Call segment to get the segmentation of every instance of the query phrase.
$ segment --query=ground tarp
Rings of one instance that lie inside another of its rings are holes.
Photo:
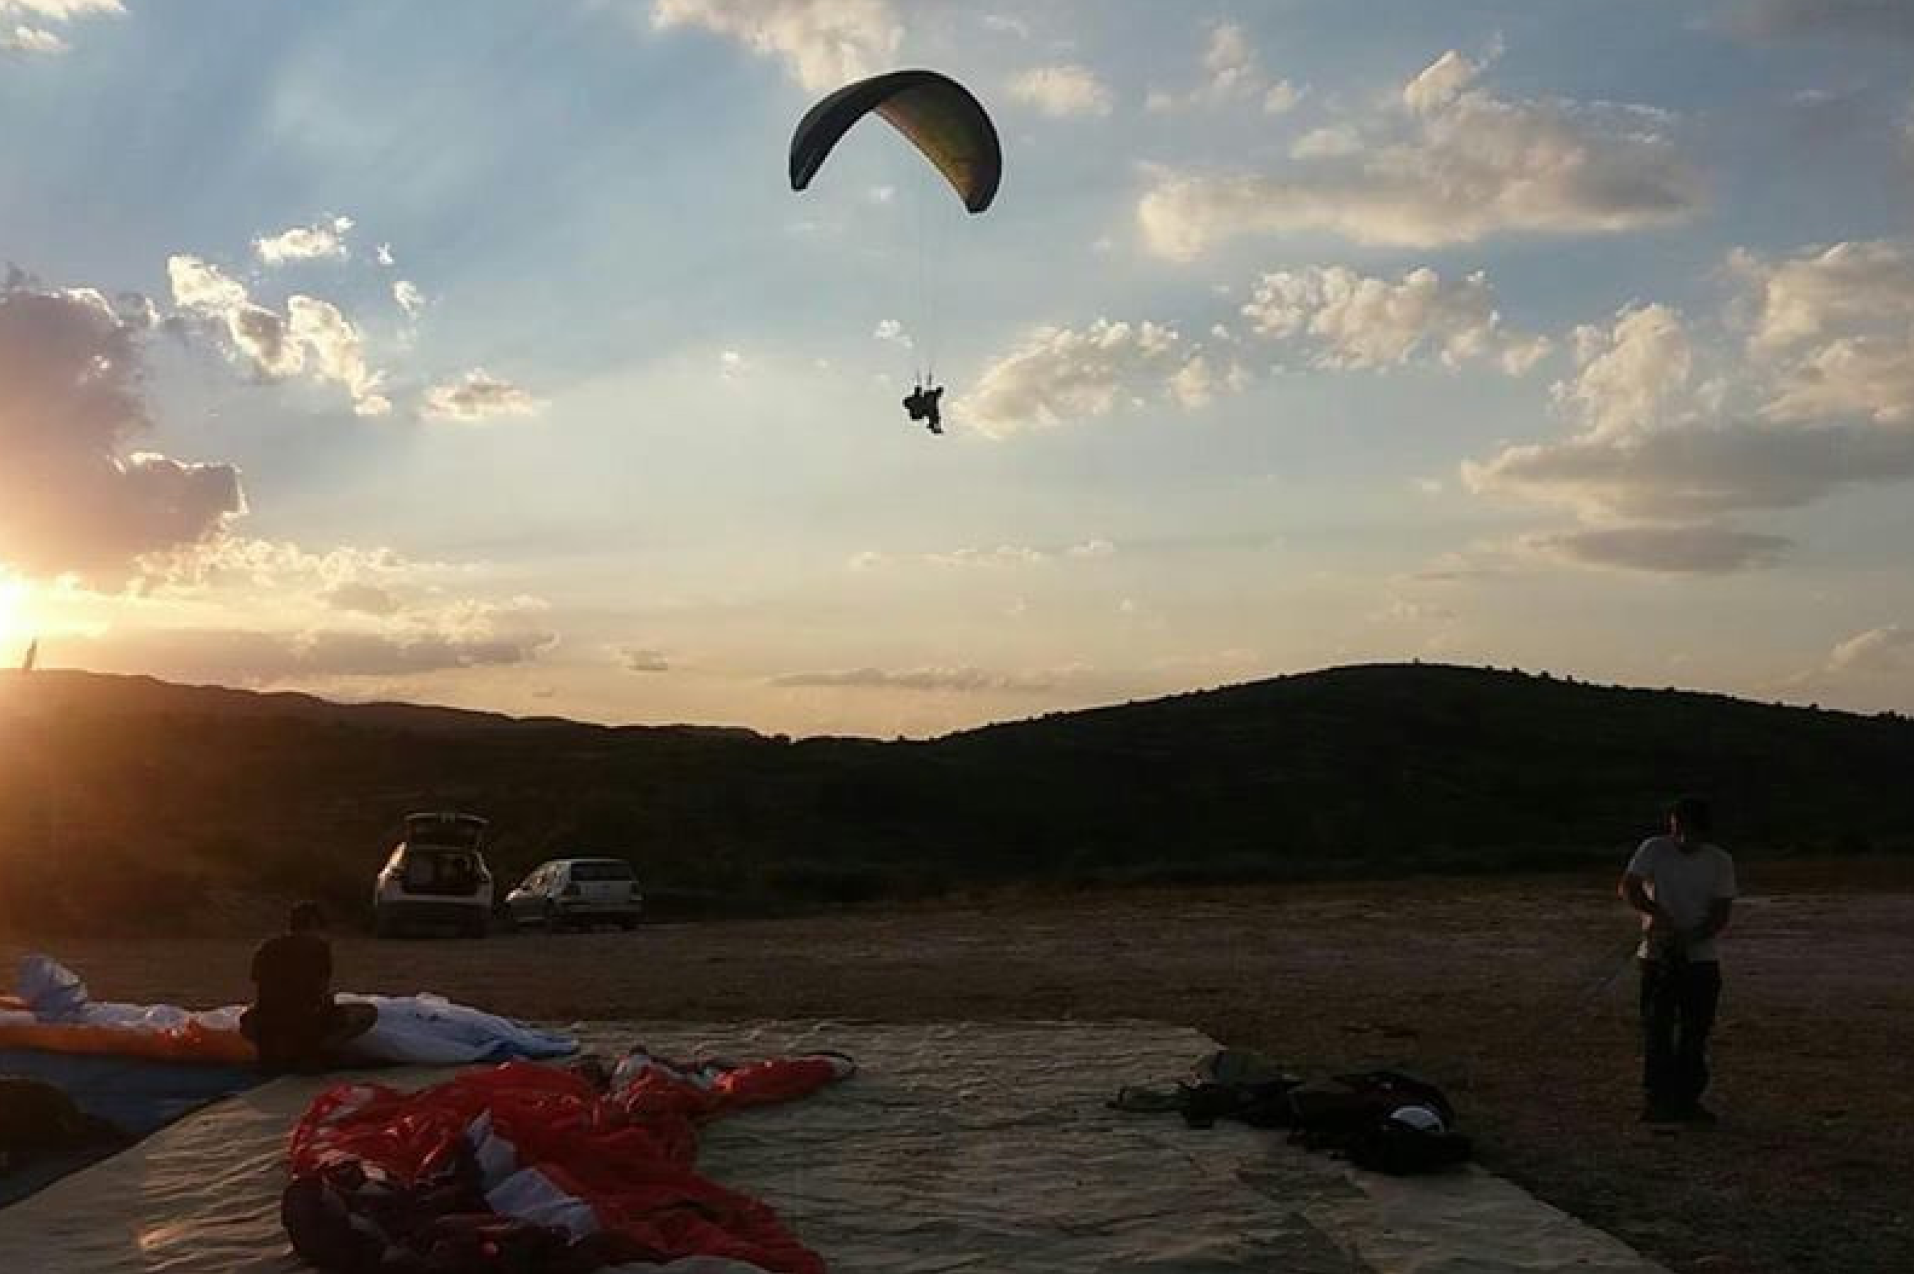
[[[0,1073],[42,1081],[64,1092],[81,1111],[107,1121],[131,1140],[143,1137],[213,1101],[247,1089],[260,1082],[257,1072],[249,1068],[158,1061],[127,1057],[78,1055],[28,1050],[0,1049]],[[0,1208],[12,1204],[70,1173],[114,1153],[119,1147],[106,1143],[69,1150],[20,1154],[0,1177]]]
[[[686,1056],[703,1048],[737,1058],[841,1049],[858,1057],[859,1076],[796,1104],[750,1112],[712,1125],[704,1136],[700,1170],[771,1205],[803,1241],[843,1272],[1041,1271],[1080,1274],[1118,1269],[1188,1274],[1280,1269],[1301,1274],[1656,1274],[1660,1269],[1621,1244],[1478,1169],[1410,1180],[1372,1176],[1287,1145],[1280,1134],[1229,1124],[1206,1130],[1105,1109],[1104,1100],[1126,1082],[1178,1075],[1215,1044],[1193,1031],[1154,1024],[763,1025],[758,1027],[599,1023],[582,1032],[588,1046],[607,1048],[643,1041],[663,1053]],[[325,1082],[286,1078],[218,1104],[0,1214],[0,1248],[46,1274],[119,1274],[140,1269],[186,1274],[296,1270],[277,1216],[288,1130]],[[445,1071],[383,1072],[381,1081],[423,1086]],[[673,1274],[734,1274],[738,1267],[680,1262]]]

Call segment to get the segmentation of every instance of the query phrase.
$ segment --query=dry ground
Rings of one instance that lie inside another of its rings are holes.
[[[1630,922],[1603,879],[1460,880],[999,899],[980,904],[791,920],[646,927],[641,932],[394,942],[339,938],[337,984],[370,992],[432,991],[509,1014],[540,1020],[631,1018],[1150,1018],[1192,1025],[1225,1042],[1258,1047],[1306,1070],[1388,1062],[1420,1070],[1452,1091],[1488,1165],[1683,1271],[1914,1271],[1914,1090],[1908,1060],[1914,1053],[1914,884],[1905,868],[1749,867],[1730,945],[1713,1102],[1725,1117],[1719,1129],[1660,1136],[1635,1124],[1634,974],[1625,957]],[[247,940],[68,940],[57,949],[106,998],[209,1004],[244,998]],[[11,960],[21,946],[0,936],[0,958]]]

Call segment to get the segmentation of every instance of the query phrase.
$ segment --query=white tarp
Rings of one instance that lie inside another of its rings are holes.
[[[1125,1270],[1213,1274],[1278,1269],[1299,1274],[1660,1274],[1635,1252],[1482,1171],[1400,1180],[1364,1174],[1286,1145],[1281,1134],[1231,1124],[1191,1131],[1176,1117],[1111,1112],[1102,1104],[1120,1085],[1174,1078],[1214,1045],[1194,1031],[1148,1023],[696,1026],[598,1023],[579,1030],[588,1046],[607,1050],[641,1040],[666,1056],[708,1050],[736,1058],[837,1047],[858,1057],[857,1078],[792,1105],[743,1113],[706,1129],[700,1163],[710,1177],[769,1202],[801,1238],[846,1274],[1038,1271],[1067,1274]],[[287,1078],[223,1103],[0,1214],[0,1248],[11,1267],[57,1274],[211,1274],[294,1270],[277,1215],[285,1133],[321,1083]],[[381,1081],[423,1085],[445,1072],[381,1073]],[[672,1274],[720,1274],[709,1264],[681,1263]]]

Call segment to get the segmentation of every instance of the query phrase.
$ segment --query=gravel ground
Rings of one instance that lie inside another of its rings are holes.
[[[905,1020],[1148,1018],[1193,1026],[1226,1043],[1258,1047],[1305,1071],[1382,1063],[1416,1069],[1450,1090],[1487,1166],[1683,1271],[1914,1271],[1914,1086],[1906,1082],[1914,1041],[1914,983],[1908,979],[1914,891],[1900,868],[1842,869],[1744,866],[1745,898],[1724,948],[1725,987],[1711,1102],[1724,1117],[1716,1129],[1657,1135],[1636,1123],[1635,974],[1627,955],[1630,918],[1601,879],[1463,880],[997,898],[984,903],[775,921],[646,926],[639,931],[376,942],[356,935],[336,939],[337,986],[397,994],[421,989],[531,1020],[807,1018]],[[244,999],[250,939],[88,939],[54,944],[101,998],[207,1004]],[[0,935],[0,957],[10,962],[27,944]]]

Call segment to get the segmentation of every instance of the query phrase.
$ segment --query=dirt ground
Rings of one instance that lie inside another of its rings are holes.
[[[1914,879],[1904,867],[1745,866],[1743,900],[1724,950],[1725,991],[1715,1053],[1719,1128],[1661,1135],[1636,1124],[1635,974],[1627,955],[1631,922],[1605,879],[1454,880],[994,899],[980,903],[791,920],[648,926],[635,933],[497,936],[485,941],[336,939],[339,987],[397,994],[422,989],[526,1019],[1160,1019],[1272,1053],[1304,1072],[1385,1062],[1422,1072],[1452,1093],[1488,1167],[1683,1271],[1914,1271],[1914,1090],[1907,1061],[1914,1052]],[[249,940],[88,940],[59,943],[57,954],[82,973],[100,998],[206,1004],[244,999]],[[0,935],[0,958],[10,963],[22,947]]]

